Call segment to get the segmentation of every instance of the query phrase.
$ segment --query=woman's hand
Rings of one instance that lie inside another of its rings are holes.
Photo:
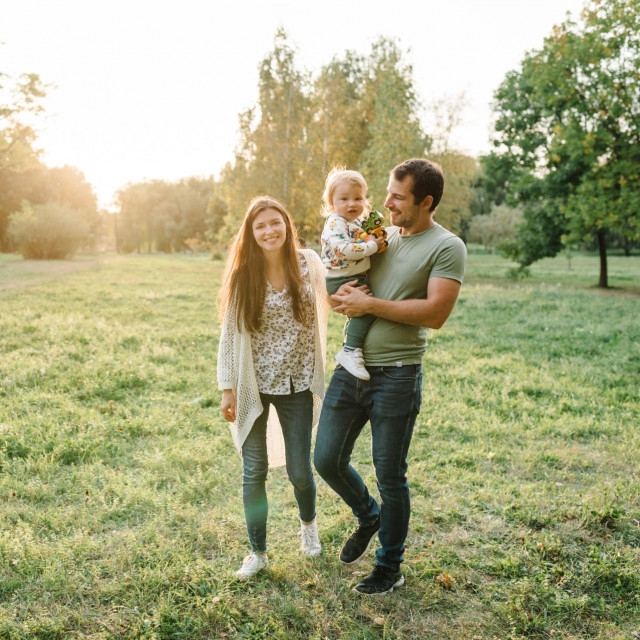
[[[224,389],[222,396],[221,409],[222,415],[224,419],[230,422],[235,422],[236,418],[236,400],[235,391],[231,389]]]

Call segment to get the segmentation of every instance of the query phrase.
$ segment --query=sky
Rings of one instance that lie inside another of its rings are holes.
[[[44,103],[46,114],[39,124],[38,146],[43,150],[42,160],[50,166],[72,165],[78,167],[95,188],[101,207],[112,206],[115,191],[130,182],[152,179],[176,180],[188,176],[217,176],[225,163],[231,160],[238,138],[238,115],[257,101],[258,64],[273,47],[275,31],[283,26],[298,51],[298,66],[313,73],[348,49],[366,55],[380,34],[396,42],[413,68],[415,85],[424,109],[422,114],[425,130],[429,130],[429,105],[440,99],[465,95],[464,119],[452,138],[455,147],[474,156],[488,150],[492,117],[490,105],[493,94],[509,70],[518,68],[525,52],[541,47],[544,39],[569,11],[576,18],[587,0],[408,0],[397,2],[337,0],[299,1],[137,0],[0,0],[0,71],[13,74],[32,71],[52,86]]]

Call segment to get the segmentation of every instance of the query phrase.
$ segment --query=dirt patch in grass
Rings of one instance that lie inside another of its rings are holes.
[[[0,291],[20,289],[48,282],[77,271],[82,271],[95,268],[113,259],[113,257],[98,257],[87,256],[70,260],[23,260],[19,258],[0,261]]]

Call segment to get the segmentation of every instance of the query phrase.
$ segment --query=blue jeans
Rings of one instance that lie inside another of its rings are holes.
[[[285,444],[287,474],[292,485],[299,510],[299,517],[306,522],[312,521],[315,517],[316,488],[311,466],[310,455],[313,409],[313,397],[310,389],[301,392],[284,395],[259,394],[264,410],[255,422],[242,447],[243,471],[243,501],[248,534],[252,551],[259,553],[266,553],[266,530],[268,506],[265,484],[268,470],[266,435],[267,421],[270,404],[274,405],[282,428]]]
[[[326,393],[318,429],[314,458],[317,471],[351,508],[360,525],[371,525],[380,514],[381,524],[378,535],[381,546],[376,553],[376,563],[397,571],[403,558],[410,514],[410,499],[407,478],[407,457],[416,418],[420,410],[422,377],[420,364],[400,366],[366,367],[372,379],[366,381],[358,379],[339,366],[335,370]],[[357,438],[368,420],[371,424],[372,442],[372,456],[381,503],[381,508],[370,494],[362,478],[349,462]]]

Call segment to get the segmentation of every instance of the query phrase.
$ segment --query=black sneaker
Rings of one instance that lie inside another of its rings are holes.
[[[378,515],[377,519],[372,525],[366,526],[359,525],[344,544],[339,557],[341,562],[348,565],[356,562],[362,558],[367,552],[371,544],[371,540],[380,527],[380,516]]]
[[[404,584],[404,577],[400,570],[395,571],[386,567],[380,565],[376,565],[371,573],[367,576],[353,588],[356,593],[367,595],[381,595],[391,593],[394,588]]]

